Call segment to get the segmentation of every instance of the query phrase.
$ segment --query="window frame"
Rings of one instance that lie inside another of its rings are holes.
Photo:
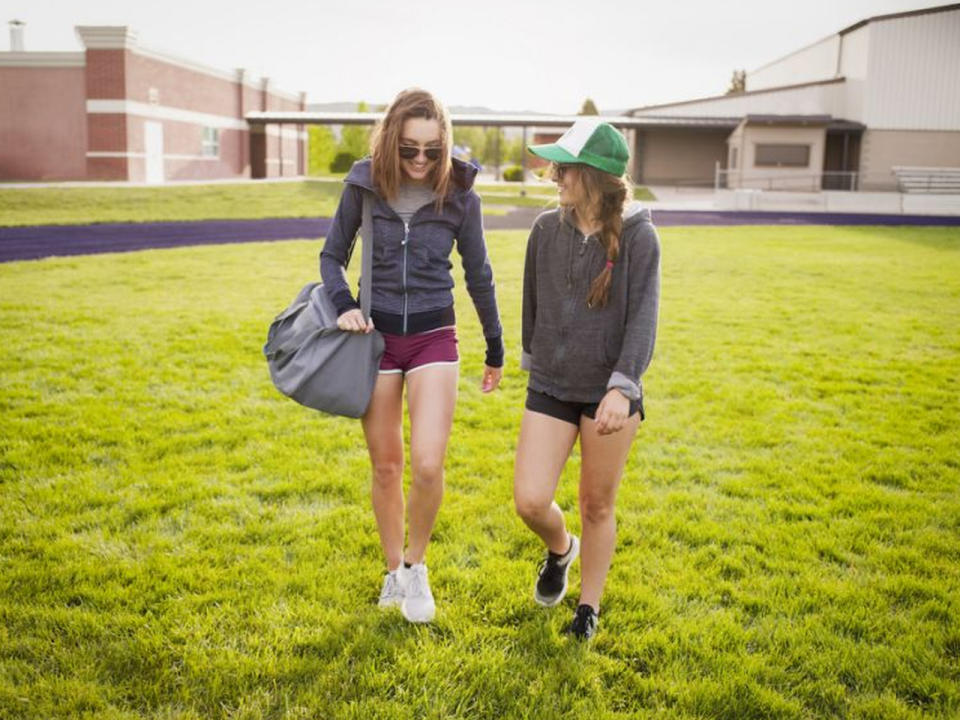
[[[811,157],[811,145],[808,143],[754,143],[754,167],[793,168],[809,168]],[[773,147],[778,150],[788,149],[793,150],[802,149],[804,153],[804,162],[786,160],[773,160],[761,161],[760,157],[762,148],[769,153]]]
[[[201,156],[205,157],[220,158],[220,128],[206,126],[202,128],[201,137]]]

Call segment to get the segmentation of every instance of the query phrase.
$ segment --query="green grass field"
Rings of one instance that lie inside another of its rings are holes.
[[[636,440],[618,503],[619,540],[597,639],[585,647],[563,636],[580,585],[552,612],[534,605],[531,588],[542,549],[511,510],[512,461],[526,380],[518,368],[523,231],[489,234],[506,334],[508,363],[502,390],[487,398],[478,391],[483,346],[477,321],[458,278],[462,389],[447,464],[447,492],[428,557],[439,612],[435,624],[418,628],[374,607],[383,570],[369,498],[367,457],[358,423],[313,414],[276,394],[260,352],[268,322],[315,272],[318,244],[304,241],[195,248],[0,264],[0,718],[208,719],[213,718],[571,718],[807,719],[956,718],[960,712],[960,382],[960,232],[940,228],[664,228],[663,297],[657,352],[646,380],[648,418]],[[557,496],[577,530],[575,453]]]
[[[150,187],[119,187],[5,188],[0,184],[0,227],[49,224],[80,224],[93,222],[128,222],[333,216],[343,186],[341,178],[325,178],[297,182],[154,186]],[[555,207],[556,191],[552,184],[538,182],[524,186],[506,184],[477,186],[488,215],[503,215],[512,207]],[[643,201],[655,199],[647,188],[636,188],[635,196]]]

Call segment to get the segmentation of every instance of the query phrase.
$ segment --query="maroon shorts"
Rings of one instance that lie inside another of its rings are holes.
[[[451,326],[406,336],[382,333],[385,343],[385,349],[380,365],[379,373],[400,373],[405,374],[424,367],[438,365],[456,365],[459,361],[455,327]]]

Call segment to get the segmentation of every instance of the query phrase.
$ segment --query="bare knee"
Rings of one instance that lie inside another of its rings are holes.
[[[444,464],[442,458],[421,458],[413,461],[412,466],[412,481],[420,485],[429,486],[442,485],[444,474]]]
[[[580,499],[580,506],[582,522],[585,524],[590,524],[594,525],[603,524],[610,521],[614,516],[615,503],[613,497],[584,495]]]
[[[515,510],[520,517],[526,520],[534,520],[544,516],[549,510],[552,500],[548,498],[541,497],[535,494],[515,492],[514,497]]]
[[[402,461],[394,460],[382,460],[373,463],[372,467],[373,483],[381,489],[387,489],[395,486],[402,481],[402,476],[403,466]]]

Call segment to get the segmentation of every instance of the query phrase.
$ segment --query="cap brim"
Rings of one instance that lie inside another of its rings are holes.
[[[555,143],[540,145],[532,145],[527,147],[527,150],[533,154],[550,161],[558,163],[575,163],[580,162],[577,157],[556,144]]]

